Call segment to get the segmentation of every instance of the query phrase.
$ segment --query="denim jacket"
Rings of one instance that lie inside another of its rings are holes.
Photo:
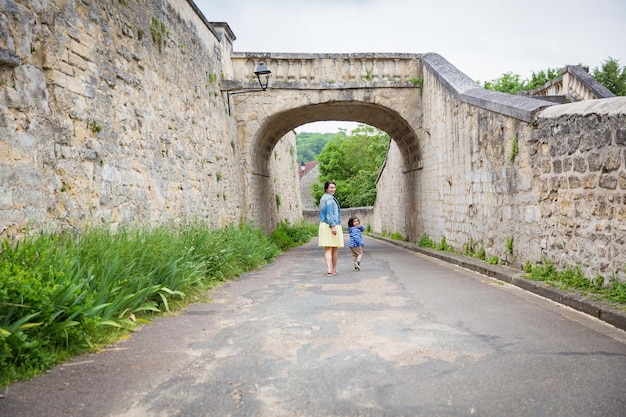
[[[335,197],[328,193],[325,193],[320,200],[320,209],[319,222],[324,222],[328,224],[332,227],[341,224],[341,218],[339,205]]]

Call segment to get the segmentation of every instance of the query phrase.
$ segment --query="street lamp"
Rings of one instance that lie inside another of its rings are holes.
[[[263,62],[260,62],[258,67],[257,68],[254,72],[255,76],[256,75],[262,90],[263,92],[267,89],[271,72]],[[261,76],[264,76],[264,82],[261,78]]]
[[[266,91],[268,85],[271,72],[265,64],[264,62],[260,62],[258,68],[253,72],[257,77],[259,84],[261,88],[242,91],[227,92],[227,98],[229,115],[231,115],[230,98],[231,95],[251,93],[254,92]]]

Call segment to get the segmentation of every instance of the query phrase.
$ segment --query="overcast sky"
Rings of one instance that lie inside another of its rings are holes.
[[[626,66],[626,0],[340,0],[193,0],[210,22],[227,22],[235,35],[234,50],[238,52],[345,53],[369,52],[426,53],[435,51],[472,79],[482,82],[494,79],[509,71],[528,79],[534,71],[561,67],[571,64],[584,64],[592,69],[600,66],[609,57],[617,59],[621,66]]]

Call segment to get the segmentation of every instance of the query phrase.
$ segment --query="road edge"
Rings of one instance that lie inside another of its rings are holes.
[[[620,329],[626,331],[626,311],[621,310],[606,302],[590,299],[589,297],[552,287],[540,281],[535,281],[525,278],[523,271],[503,265],[492,265],[480,260],[459,254],[424,248],[409,242],[391,239],[375,234],[368,233],[367,236],[416,252],[453,264],[463,267],[513,285],[594,317]]]

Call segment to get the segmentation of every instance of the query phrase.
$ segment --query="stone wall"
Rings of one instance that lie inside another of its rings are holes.
[[[485,91],[438,55],[324,54],[317,55],[232,53],[232,34],[226,24],[210,25],[188,0],[144,0],[99,2],[94,0],[3,0],[0,17],[0,236],[16,237],[29,230],[103,224],[107,225],[172,223],[198,218],[217,226],[252,219],[270,230],[284,218],[296,223],[302,216],[293,128],[315,120],[354,120],[384,129],[394,140],[378,183],[378,198],[371,217],[373,232],[399,233],[417,241],[424,232],[437,241],[444,237],[456,249],[485,250],[487,256],[515,266],[548,259],[562,267],[579,265],[589,277],[625,279],[626,134],[625,130],[626,98],[615,98],[557,106],[540,100]],[[226,90],[254,86],[249,75],[260,58],[272,60],[278,79],[267,92],[236,97],[229,115]]]
[[[235,123],[228,115],[225,96],[220,89],[220,77],[230,69],[231,40],[225,30],[216,30],[186,0],[80,1],[42,0],[5,0],[0,11],[1,30],[0,43],[0,235],[14,237],[23,233],[25,229],[38,230],[98,223],[115,226],[122,223],[148,224],[183,221],[198,218],[218,227],[246,217],[244,206],[245,181]],[[287,196],[297,191],[297,176],[279,173],[278,187],[282,190],[281,213],[286,219],[299,217],[299,202]],[[295,139],[287,137],[275,150],[276,159],[291,160],[295,150]]]
[[[354,207],[352,208],[345,208],[341,209],[342,228],[343,228],[345,233],[348,226],[348,221],[350,217],[354,216],[358,217],[365,228],[371,227],[373,216],[373,207]],[[303,222],[317,224],[319,221],[319,209],[305,209],[303,212]]]
[[[319,165],[316,165],[300,179],[300,191],[302,202],[303,210],[314,210],[316,206],[312,193],[313,189],[313,184],[318,182],[319,172]]]
[[[526,262],[537,263],[548,260],[563,268],[579,266],[588,278],[626,279],[625,221],[626,215],[626,98],[598,100],[548,107],[535,113],[532,117],[520,114],[513,108],[506,111],[510,116],[485,107],[498,107],[497,96],[495,102],[481,108],[464,100],[459,92],[430,71],[425,71],[423,99],[423,135],[420,145],[423,167],[415,171],[402,172],[401,154],[393,142],[377,187],[378,195],[374,210],[374,231],[407,235],[414,228],[414,241],[424,234],[438,242],[443,238],[459,251],[465,249],[475,252],[484,247],[487,258],[497,257],[499,262],[520,267]],[[408,219],[406,207],[415,206],[414,219]]]
[[[534,184],[539,204],[538,221],[535,238],[541,246],[541,254],[559,265],[579,265],[591,279],[598,274],[607,279],[614,277],[622,280],[626,280],[626,98],[620,98],[586,101],[549,108],[540,113],[537,126],[528,145],[529,157],[534,170]]]
[[[273,216],[279,222],[285,220],[292,224],[298,224],[302,219],[302,203],[301,199],[299,177],[296,169],[297,165],[296,132],[291,131],[283,137],[275,146],[273,156],[270,161],[270,166],[272,189],[269,201],[273,208],[275,213]],[[276,226],[272,224],[272,229]]]

